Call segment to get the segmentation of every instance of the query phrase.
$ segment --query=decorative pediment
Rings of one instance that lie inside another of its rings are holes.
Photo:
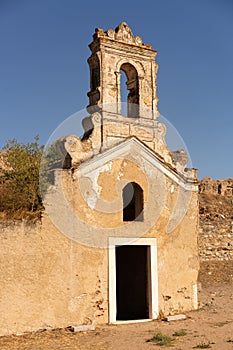
[[[159,170],[183,188],[187,190],[197,190],[197,187],[195,175],[191,170],[187,173],[187,178],[184,174],[177,172],[177,169],[172,167],[164,161],[164,159],[151,150],[135,137],[131,137],[120,143],[88,160],[84,161],[77,169],[79,176],[82,176],[91,172],[96,169],[113,160],[119,158],[130,159],[135,162],[139,167],[143,162],[147,162]]]
[[[151,48],[151,45],[145,44],[143,44],[142,39],[142,38],[138,36],[134,36],[130,28],[126,22],[122,22],[117,26],[115,30],[110,29],[105,32],[100,28],[96,29],[94,37],[107,37],[113,40],[124,42],[130,44]]]

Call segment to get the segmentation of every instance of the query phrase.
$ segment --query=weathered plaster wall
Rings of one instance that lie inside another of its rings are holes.
[[[195,209],[198,199],[196,194],[193,194],[187,214],[182,221],[182,223],[172,232],[168,234],[162,229],[164,222],[166,225],[166,217],[163,218],[163,223],[159,231],[158,246],[159,284],[159,298],[160,310],[164,315],[183,312],[197,308],[197,276],[199,268],[199,264],[196,232],[198,224],[198,218]]]
[[[198,192],[191,192],[182,196],[182,191],[178,184],[140,157],[137,151],[135,158],[132,152],[122,159],[108,161],[103,166],[88,172],[89,188],[85,182],[84,190],[96,198],[94,211],[90,209],[80,195],[76,197],[75,207],[85,215],[84,221],[97,225],[101,227],[112,228],[111,236],[152,237],[157,238],[158,246],[159,310],[163,314],[179,312],[192,309],[197,307],[196,290],[197,276],[199,267],[197,238],[198,222]],[[145,199],[144,216],[144,222],[127,223],[122,221],[122,190],[124,183],[134,181],[142,187]],[[109,213],[103,213],[103,208],[100,204],[101,200],[113,204]],[[74,175],[74,183],[78,181]],[[178,215],[174,215],[175,211],[178,210]],[[116,191],[109,191],[109,187]]]
[[[1,316],[0,325],[0,335],[30,331],[46,328],[64,327],[73,324],[85,324],[99,322],[107,322],[108,318],[107,311],[107,273],[106,268],[107,254],[106,250],[92,249],[79,245],[58,232],[45,216],[41,224],[29,225],[24,223],[18,224],[1,225],[0,239],[1,243],[1,249],[0,264],[1,268],[0,279],[0,312]]]

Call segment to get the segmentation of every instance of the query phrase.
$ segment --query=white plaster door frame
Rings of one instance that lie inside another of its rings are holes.
[[[150,274],[151,282],[150,280],[151,289],[150,312],[150,319],[154,319],[158,318],[158,279],[157,256],[157,238],[135,238],[113,237],[109,237],[109,245],[108,249],[109,253],[109,323],[117,323],[116,316],[117,309],[116,300],[116,247],[124,245],[145,245],[150,247]],[[119,321],[119,323],[124,323],[124,321]],[[133,320],[132,322],[138,322],[134,320]]]

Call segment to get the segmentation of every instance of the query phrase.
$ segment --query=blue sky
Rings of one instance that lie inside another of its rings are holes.
[[[85,108],[88,103],[86,94],[89,90],[89,71],[87,62],[90,52],[88,45],[92,40],[92,35],[96,27],[106,29],[115,28],[121,21],[126,21],[135,35],[140,35],[145,43],[149,43],[158,51],[157,60],[159,65],[158,82],[159,109],[161,114],[173,124],[182,136],[191,156],[193,166],[199,169],[199,178],[209,176],[216,179],[220,178],[233,177],[232,153],[233,145],[232,131],[233,127],[233,0],[171,0],[117,1],[39,0],[0,0],[0,117],[1,123],[0,148],[8,139],[15,138],[21,142],[32,141],[35,135],[39,135],[42,143],[46,143],[51,134],[61,122],[74,113]]]

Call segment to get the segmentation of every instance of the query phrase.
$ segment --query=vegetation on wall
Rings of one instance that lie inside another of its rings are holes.
[[[2,164],[0,168],[0,218],[5,219],[36,219],[40,218],[43,207],[42,201],[39,188],[39,179],[40,163],[44,148],[45,147],[39,144],[39,137],[35,137],[34,142],[23,144],[16,141],[15,139],[9,140],[3,148],[2,155]]]

